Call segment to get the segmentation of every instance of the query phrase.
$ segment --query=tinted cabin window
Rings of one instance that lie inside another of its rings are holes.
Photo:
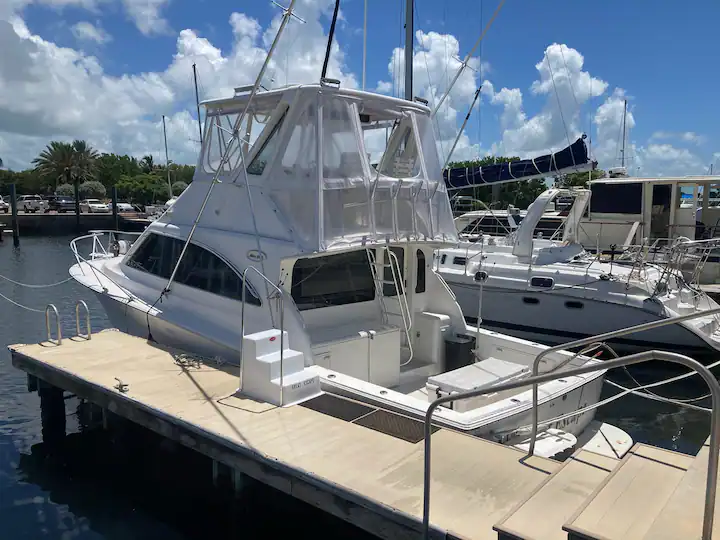
[[[467,261],[468,260],[464,257],[454,257],[453,260],[453,264],[456,265],[465,266]]]
[[[175,282],[191,287],[236,300],[242,301],[242,279],[231,267],[218,257],[204,248],[191,243],[188,247],[175,276]],[[182,251],[184,241],[166,236],[151,234],[132,255],[127,264],[132,267],[166,279],[169,279]],[[260,300],[249,288],[246,293],[246,302],[255,305],[261,305]]]
[[[591,184],[591,191],[590,208],[592,212],[605,213],[638,214],[642,214],[642,184],[638,182],[630,182],[628,183],[595,183]]]
[[[543,288],[550,288],[554,285],[554,281],[552,278],[540,277],[532,277],[530,281],[530,286],[534,287]]]
[[[375,297],[375,285],[366,251],[362,250],[342,254],[298,260],[293,268],[291,294],[299,310],[315,309],[329,306],[350,304],[359,302],[372,301]]]
[[[422,250],[417,250],[416,254],[417,262],[417,275],[416,282],[415,293],[421,293],[425,292],[426,288],[426,271],[425,256]]]

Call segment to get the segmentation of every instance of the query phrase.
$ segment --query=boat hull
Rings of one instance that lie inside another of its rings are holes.
[[[543,293],[498,289],[487,285],[483,288],[482,305],[482,327],[531,341],[553,346],[592,336],[658,320],[660,315],[629,305],[553,293]],[[659,349],[686,354],[706,363],[720,358],[720,345],[710,336],[702,336],[691,328],[680,324],[674,324],[610,340],[610,344],[618,353],[625,354],[654,349]],[[448,281],[469,324],[477,324],[479,289]]]

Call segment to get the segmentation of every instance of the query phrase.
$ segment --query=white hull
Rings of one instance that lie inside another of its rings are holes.
[[[483,288],[482,307],[482,327],[543,344],[555,345],[660,319],[659,315],[632,306],[567,295],[557,292],[540,293],[529,291],[498,289],[487,285]],[[611,343],[618,353],[629,353],[652,349],[670,350],[703,357],[720,357],[720,350],[715,340],[699,334],[690,327],[675,324],[619,338]],[[448,283],[455,294],[467,320],[473,324],[477,321],[479,289],[448,280]],[[582,308],[567,308],[568,301],[582,304]],[[530,305],[525,301],[529,298],[537,299],[538,303]]]

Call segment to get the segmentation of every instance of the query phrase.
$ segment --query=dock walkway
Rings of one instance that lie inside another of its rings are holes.
[[[237,367],[210,365],[182,358],[171,350],[111,329],[93,335],[90,341],[80,337],[64,339],[61,346],[50,342],[10,346],[13,365],[52,386],[68,391],[243,473],[343,519],[382,538],[419,538],[421,529],[423,486],[422,423],[325,394],[306,403],[282,408],[234,395],[238,384]],[[692,457],[638,445],[620,462],[580,451],[563,464],[539,457],[525,458],[525,453],[492,442],[439,428],[433,434],[431,510],[432,537],[453,539],[559,539],[570,538],[625,539],[621,526],[620,536],[607,536],[605,526],[622,507],[602,506],[604,500],[634,500],[633,512],[621,517],[635,521],[633,538],[643,538],[665,506],[678,504],[673,494],[679,485],[684,498],[698,490],[702,467],[692,467]],[[690,536],[659,522],[668,538],[697,538],[697,518],[683,523],[693,531]],[[653,499],[653,506],[643,513],[640,501]],[[592,521],[599,511],[603,522]],[[633,476],[625,482],[623,471]]]

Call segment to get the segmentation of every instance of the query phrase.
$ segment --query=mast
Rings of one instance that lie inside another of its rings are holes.
[[[171,199],[173,195],[169,165],[168,148],[167,142],[166,131],[165,115],[163,115],[162,118],[164,141],[166,163],[167,177],[169,193],[170,199]]]
[[[367,45],[367,10],[368,0],[364,0],[364,14],[363,37],[363,46],[362,69],[362,90],[364,91],[366,87],[366,67]]]
[[[338,15],[340,0],[336,0],[332,19],[329,31],[328,39],[324,61],[321,74],[321,80],[325,78],[327,70],[334,34],[335,28]]]
[[[621,167],[625,167],[625,154],[626,126],[627,104],[627,99],[625,99],[624,102],[623,125],[622,143],[621,156]]]
[[[201,146],[203,141],[202,134],[202,128],[200,112],[199,99],[197,77],[196,65],[194,62],[192,65],[194,82],[195,94],[196,105],[198,126],[200,139]]]
[[[405,23],[405,100],[413,101],[413,54],[414,32],[414,0],[406,0]]]

